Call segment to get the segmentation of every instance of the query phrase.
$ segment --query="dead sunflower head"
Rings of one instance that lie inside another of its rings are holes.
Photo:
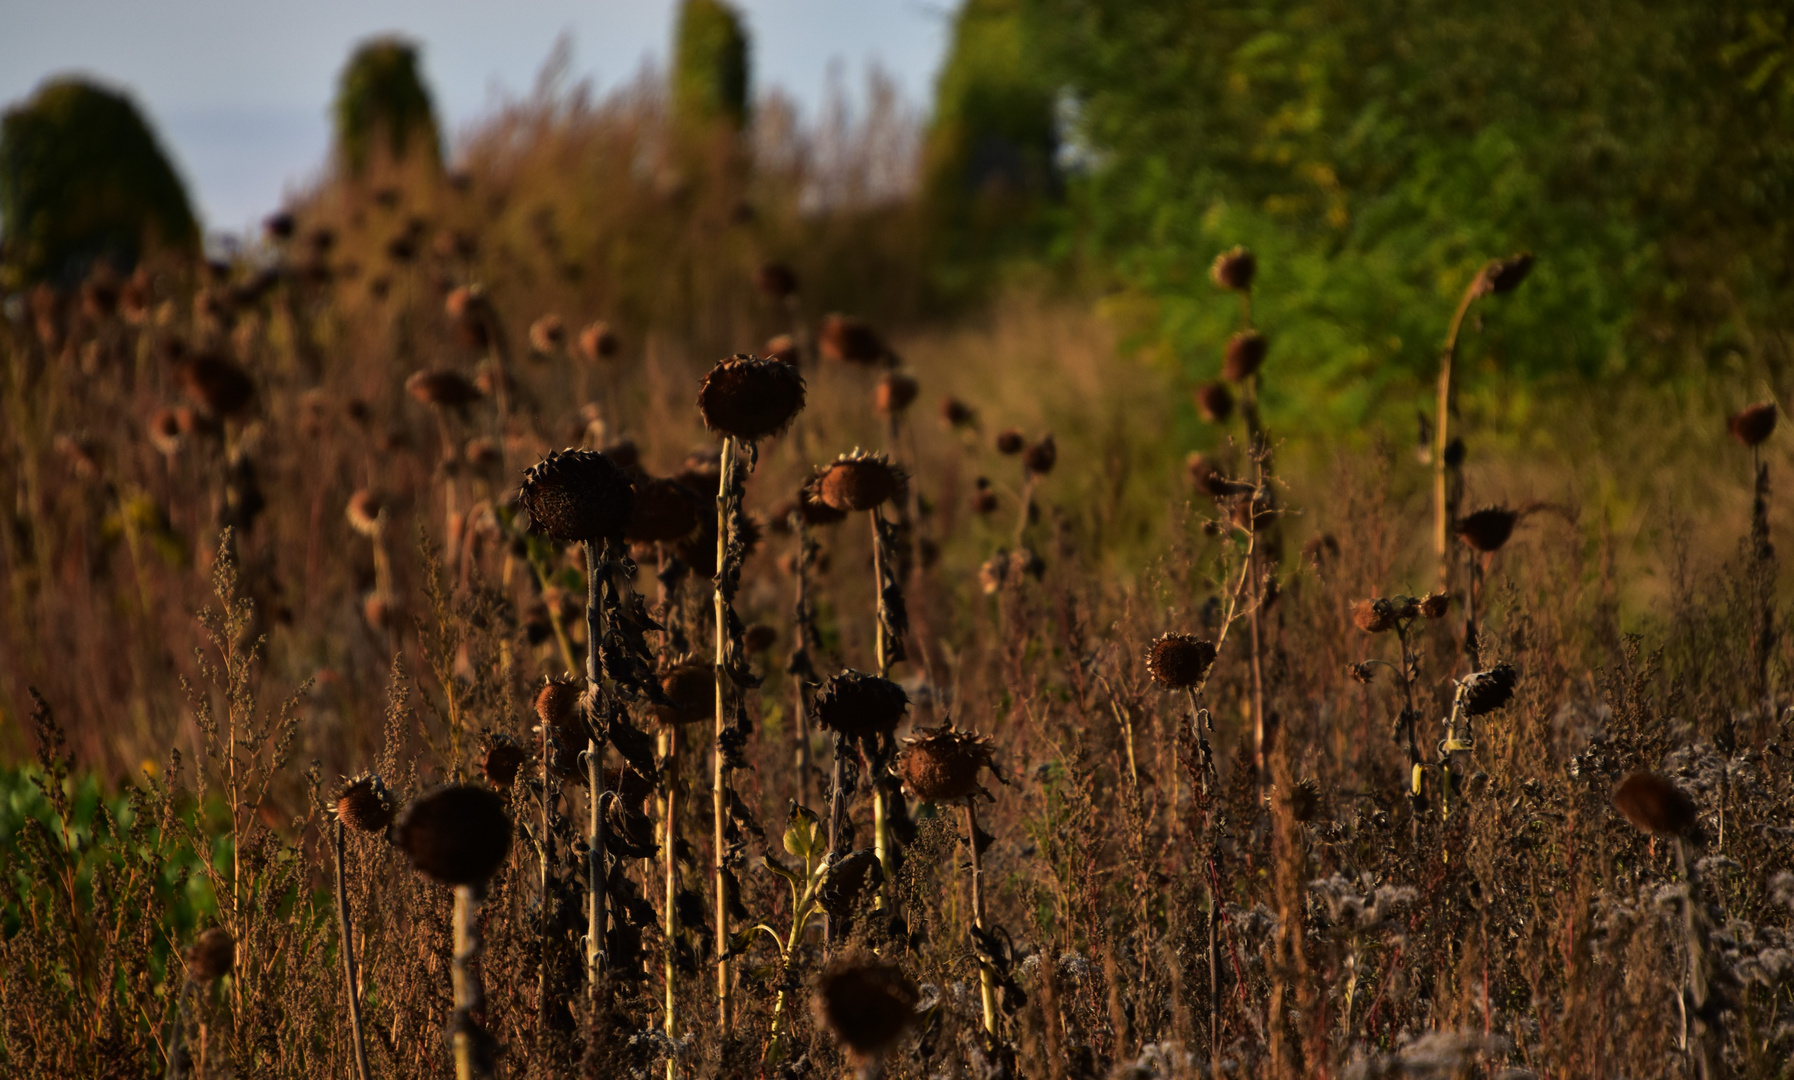
[[[1612,798],[1614,805],[1628,821],[1641,830],[1662,836],[1680,835],[1691,829],[1698,819],[1698,810],[1692,799],[1677,786],[1666,778],[1647,772],[1638,772],[1627,777],[1615,788]]]
[[[1728,431],[1735,440],[1748,447],[1754,447],[1762,443],[1773,433],[1777,420],[1777,407],[1772,401],[1748,406],[1728,418]]]
[[[794,367],[776,360],[737,354],[720,362],[702,381],[697,405],[708,429],[719,434],[750,442],[776,434],[788,426],[805,405],[806,389],[804,380]]]
[[[1499,551],[1509,540],[1519,516],[1517,511],[1498,506],[1492,506],[1474,511],[1457,522],[1456,534],[1465,543],[1477,551],[1487,553]]]
[[[891,415],[902,413],[915,401],[919,393],[919,384],[913,376],[903,372],[890,372],[882,377],[875,392],[875,408],[880,414]]]
[[[628,475],[604,454],[592,450],[571,449],[549,454],[543,461],[526,471],[518,500],[536,528],[562,542],[622,539],[632,518],[635,496]]]
[[[1147,652],[1146,664],[1149,675],[1161,686],[1170,689],[1182,689],[1198,685],[1207,674],[1217,655],[1217,648],[1212,642],[1189,634],[1168,632],[1153,641]]]
[[[979,782],[981,770],[989,769],[1002,781],[994,766],[994,744],[987,738],[972,732],[955,730],[950,719],[940,727],[924,730],[905,740],[895,766],[905,788],[917,797],[932,801],[954,801],[968,798],[984,790]]]
[[[908,708],[909,698],[903,688],[891,680],[849,669],[830,677],[817,694],[814,707],[817,720],[823,727],[851,738],[867,738],[894,732]]]
[[[383,781],[377,774],[363,773],[347,781],[339,793],[334,806],[335,815],[342,824],[359,832],[370,833],[383,832],[393,820],[397,809],[395,802]]]
[[[891,1048],[911,1025],[919,995],[913,983],[894,966],[869,956],[837,958],[818,977],[812,999],[812,1012],[817,1025],[829,1031],[850,1052],[861,1059],[876,1057]]]
[[[1229,340],[1225,348],[1222,374],[1225,379],[1232,382],[1242,382],[1256,373],[1262,364],[1268,352],[1268,342],[1264,336],[1255,330],[1237,332]]]
[[[1211,266],[1210,275],[1212,280],[1218,287],[1232,291],[1246,291],[1250,289],[1256,272],[1256,260],[1251,251],[1241,245],[1217,255]]]
[[[815,483],[821,501],[839,511],[854,512],[873,510],[900,494],[907,479],[902,470],[893,465],[883,454],[868,454],[856,449],[853,453],[841,456],[819,474]]]
[[[185,953],[186,968],[189,979],[202,983],[211,982],[229,973],[234,969],[235,951],[236,942],[229,932],[220,927],[213,927],[203,931]]]
[[[464,784],[442,786],[413,801],[400,816],[396,828],[396,840],[416,870],[441,883],[451,885],[477,885],[489,879],[503,864],[510,848],[512,828],[501,797],[486,787]]]
[[[624,536],[632,543],[661,543],[675,541],[692,533],[698,526],[703,515],[704,501],[702,496],[674,480],[663,478],[649,478],[635,483],[632,514]]]
[[[687,660],[677,664],[662,677],[662,690],[672,705],[655,707],[655,714],[662,724],[680,725],[713,720],[715,715],[716,671],[715,666],[696,660]]]

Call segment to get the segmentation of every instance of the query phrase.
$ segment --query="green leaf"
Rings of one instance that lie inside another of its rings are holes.
[[[807,865],[823,848],[823,835],[819,816],[807,808],[794,805],[783,838],[783,844],[788,853],[803,858]]]

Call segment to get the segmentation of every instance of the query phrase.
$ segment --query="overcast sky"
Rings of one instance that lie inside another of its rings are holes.
[[[570,34],[575,76],[590,77],[601,92],[633,77],[645,60],[665,57],[676,5],[674,0],[43,0],[0,0],[0,101],[11,106],[49,76],[78,70],[127,89],[145,111],[191,188],[208,229],[242,229],[278,206],[283,190],[314,175],[325,161],[329,132],[327,113],[338,71],[356,41],[396,31],[421,45],[424,71],[451,140],[455,131],[489,112],[496,95],[525,95],[561,33]],[[831,63],[839,62],[848,89],[859,92],[870,64],[882,66],[918,106],[928,102],[958,0],[736,0],[752,34],[754,85],[784,87],[812,115],[825,94]]]

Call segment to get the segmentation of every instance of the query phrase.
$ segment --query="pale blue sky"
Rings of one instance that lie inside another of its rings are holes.
[[[671,0],[156,0],[0,0],[0,104],[17,103],[46,77],[76,70],[128,89],[152,122],[191,187],[209,229],[242,229],[278,205],[283,189],[306,180],[324,164],[328,141],[327,111],[338,70],[357,40],[395,31],[422,45],[423,66],[449,133],[488,113],[497,95],[525,95],[561,33],[571,35],[574,76],[591,78],[600,91],[631,79],[646,60],[664,58],[676,7]],[[916,105],[927,104],[958,0],[738,0],[753,38],[755,86],[782,86],[812,116],[827,87],[830,65],[837,62],[846,87],[858,92],[870,64],[882,66]]]

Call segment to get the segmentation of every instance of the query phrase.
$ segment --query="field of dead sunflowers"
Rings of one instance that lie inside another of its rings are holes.
[[[1490,251],[1440,317],[1438,381],[1420,390],[1422,434],[1317,428],[1272,392],[1285,360],[1251,303],[1279,277],[1243,247],[1222,252],[1192,294],[1229,315],[1195,384],[1125,348],[1126,318],[1071,287],[1024,283],[945,317],[931,311],[914,206],[865,195],[867,169],[823,174],[800,134],[751,168],[727,138],[669,146],[652,100],[503,116],[453,172],[395,169],[318,187],[232,260],[165,258],[20,295],[0,324],[0,578],[0,784],[0,1067],[28,1077],[1376,1077],[1787,1077],[1794,1044],[1794,774],[1788,762],[1794,644],[1778,572],[1779,407],[1744,378],[1694,394],[1568,384],[1518,409],[1477,380],[1477,332],[1531,282],[1532,255]]]

